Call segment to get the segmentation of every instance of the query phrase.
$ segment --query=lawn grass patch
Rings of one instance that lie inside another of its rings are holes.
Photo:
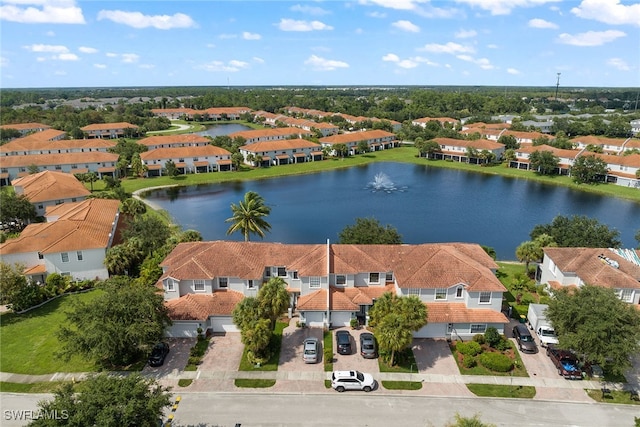
[[[390,390],[420,390],[422,387],[422,382],[416,381],[382,381],[381,384],[385,389]]]
[[[243,379],[239,378],[234,380],[235,387],[250,388],[268,388],[274,386],[277,380],[267,379]]]
[[[22,383],[0,382],[0,392],[9,393],[52,393],[54,392],[66,382],[49,382],[27,383]]]
[[[191,385],[193,381],[193,379],[179,379],[178,382],[178,386],[181,387],[187,387]]]
[[[610,390],[610,392],[603,396],[602,390],[598,389],[587,389],[586,391],[589,397],[598,402],[604,403],[625,404],[640,405],[640,400],[632,400],[629,391],[614,390]]]
[[[245,345],[241,359],[239,369],[241,371],[277,371],[279,362],[282,341],[283,331],[288,325],[288,322],[277,321],[269,344],[269,352],[270,356],[266,363],[259,366],[257,366],[249,362],[247,355],[248,350]]]
[[[3,372],[38,375],[59,372],[93,372],[98,369],[95,363],[80,356],[74,356],[68,361],[61,357],[56,356],[61,348],[61,344],[57,337],[57,333],[60,325],[67,321],[65,312],[70,310],[72,301],[88,302],[98,297],[102,291],[94,290],[89,292],[65,295],[50,302],[38,308],[23,314],[7,313],[0,315],[0,364]]]
[[[327,389],[331,388],[331,380],[324,380],[324,384]]]
[[[380,357],[378,359],[378,364],[380,372],[410,373],[414,372],[417,373],[417,366],[412,349],[410,347],[398,352],[396,352],[394,356],[394,365],[392,366],[387,363],[387,355],[381,352]]]
[[[528,398],[530,399],[534,397],[536,393],[535,387],[531,386],[496,385],[484,384],[467,384],[467,388],[473,393],[478,396],[485,397],[517,398]]]
[[[191,347],[190,351],[190,355],[186,366],[184,371],[193,371],[197,370],[197,366],[201,364],[210,343],[210,337],[199,335],[195,344]]]
[[[328,330],[323,331],[323,348],[324,370],[325,372],[329,372],[333,371],[333,334]],[[329,386],[330,388],[330,381]]]

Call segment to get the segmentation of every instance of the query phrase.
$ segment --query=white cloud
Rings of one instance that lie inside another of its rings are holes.
[[[62,53],[58,55],[56,55],[51,59],[55,59],[63,61],[75,61],[79,60],[79,58],[76,54],[72,53]]]
[[[113,58],[118,56],[118,54],[110,52],[107,52],[106,55],[108,57]]]
[[[605,31],[590,31],[573,35],[566,33],[560,34],[557,40],[559,43],[577,46],[599,46],[613,41],[618,38],[626,36],[626,33],[616,30],[609,30]]]
[[[457,38],[471,38],[476,36],[477,34],[478,33],[474,30],[458,30],[460,31],[456,32],[454,36]]]
[[[492,49],[497,49],[498,47],[498,45],[494,44],[491,44],[487,45],[487,48]]]
[[[545,20],[543,19],[536,18],[529,20],[528,25],[528,26],[532,28],[547,29],[557,29],[558,25],[554,23]]]
[[[195,22],[186,14],[178,13],[171,15],[145,15],[139,12],[129,12],[117,10],[101,10],[97,16],[98,21],[104,19],[139,29],[151,27],[162,30],[178,28],[188,28],[196,26]]]
[[[360,0],[360,4],[372,4],[386,8],[396,9],[397,10],[415,10],[420,3],[424,3],[429,0],[366,0]]]
[[[31,45],[22,46],[26,49],[33,52],[60,53],[66,53],[70,51],[66,46],[60,45],[31,44]]]
[[[98,52],[98,50],[94,48],[82,46],[77,49],[82,53],[90,54],[94,54]]]
[[[477,65],[481,68],[487,70],[495,69],[495,65],[494,67],[487,58],[477,58],[477,59],[469,55],[457,55],[456,57],[459,59],[464,61],[473,63]]]
[[[96,63],[92,65],[95,66],[93,67],[100,69],[105,69],[108,67],[104,64]]]
[[[67,72],[63,70],[58,70],[54,72],[54,75],[65,76],[67,75]]]
[[[387,14],[382,12],[376,11],[375,11],[367,14],[367,16],[374,18],[380,18],[380,19],[388,17],[387,16]]]
[[[209,43],[205,45],[208,48],[215,48],[216,46],[216,45],[212,43]]]
[[[400,60],[398,56],[392,53],[391,53],[384,55],[382,58],[383,61],[390,62],[399,62],[399,60]]]
[[[223,61],[212,61],[203,65],[198,67],[206,71],[215,72],[237,72],[248,67],[248,64],[245,62],[237,60],[232,60],[225,64]]]
[[[290,10],[294,12],[298,12],[310,15],[319,16],[330,14],[331,12],[321,8],[307,5],[302,5],[298,4],[291,7]]]
[[[406,59],[399,61],[398,64],[399,67],[407,69],[411,69],[417,67],[419,64],[416,62],[410,59]]]
[[[520,73],[520,71],[514,68],[508,68],[507,71],[507,73],[514,75],[519,75]]]
[[[12,0],[4,2],[0,9],[0,20],[22,23],[47,24],[86,24],[81,8],[77,7],[74,0]]]
[[[583,0],[579,6],[571,9],[573,14],[581,18],[594,20],[613,25],[629,24],[635,26],[640,26],[640,3],[626,5],[620,4],[620,0]]]
[[[253,57],[252,60],[256,62],[261,64],[266,62],[265,61],[263,58],[257,57]]]
[[[533,7],[542,5],[547,3],[558,2],[562,0],[454,0],[457,2],[466,4],[474,8],[479,8],[488,11],[493,15],[506,15],[510,14],[512,10],[518,7]]]
[[[261,35],[259,34],[247,32],[243,32],[242,35],[243,39],[248,40],[259,40],[261,39]]]
[[[288,19],[283,18],[278,25],[278,28],[283,31],[288,31],[305,32],[319,30],[332,30],[334,28],[319,21],[307,21]]]
[[[326,59],[315,55],[311,55],[303,64],[308,65],[313,69],[317,71],[332,71],[338,68],[349,68],[349,65],[345,62],[336,60],[332,60]]]
[[[55,36],[55,32],[51,31],[48,31],[44,34],[49,37],[53,37]]]
[[[611,58],[607,61],[607,65],[611,66],[621,71],[627,71],[631,70],[631,68],[623,59],[619,58]]]
[[[470,46],[466,46],[453,42],[449,42],[445,44],[428,44],[417,50],[424,51],[434,53],[447,53],[451,54],[468,53],[474,53],[475,49]]]
[[[400,20],[393,23],[392,22],[392,26],[399,29],[403,31],[416,33],[420,32],[420,28],[416,25],[406,20]]]
[[[391,9],[408,11],[424,17],[435,18],[451,18],[455,16],[460,16],[462,12],[454,8],[440,8],[433,6],[429,0],[359,0],[358,4],[365,5],[373,5]],[[369,16],[378,17],[383,17],[387,15],[379,12],[373,12],[369,14]],[[374,14],[379,14],[379,16],[374,16]],[[448,2],[443,2],[441,3],[445,4]]]
[[[139,55],[131,53],[126,53],[121,55],[122,59],[122,62],[127,63],[133,63],[138,61],[139,59]]]

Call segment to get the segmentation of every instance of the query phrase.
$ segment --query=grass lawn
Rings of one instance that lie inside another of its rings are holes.
[[[24,314],[5,313],[0,316],[0,365],[3,372],[38,375],[59,372],[92,372],[98,370],[93,362],[75,355],[68,362],[56,355],[60,349],[60,344],[56,336],[60,324],[66,320],[65,311],[70,310],[72,300],[89,301],[98,297],[101,291],[95,290],[90,292],[61,297],[39,308]]]
[[[418,381],[382,381],[381,384],[385,389],[390,390],[420,390],[422,387],[422,383]]]
[[[467,387],[471,392],[478,396],[487,397],[518,398],[533,398],[536,393],[535,387],[531,386],[521,386],[499,385],[475,384],[468,384]]]
[[[385,372],[410,373],[417,372],[417,367],[413,352],[411,348],[407,348],[402,351],[395,354],[394,359],[394,363],[393,367],[388,364],[383,354],[378,359],[378,364],[380,372]]]
[[[265,379],[234,379],[234,383],[236,387],[251,388],[268,388],[274,386],[277,380]]]
[[[594,400],[598,402],[608,403],[623,404],[627,404],[640,405],[640,400],[632,400],[628,391],[611,390],[611,392],[603,397],[601,390],[586,389],[586,393]]]
[[[490,370],[482,365],[479,361],[480,354],[474,358],[477,360],[476,366],[469,368],[465,368],[462,364],[458,355],[455,345],[451,345],[450,347],[455,360],[462,375],[476,375],[499,376],[506,376],[527,377],[529,376],[520,357],[519,353],[512,342],[508,341],[511,347],[512,358],[514,366],[510,372],[498,372]]]
[[[179,379],[178,382],[178,386],[181,387],[187,387],[191,385],[193,381],[192,379]]]
[[[18,383],[0,382],[0,392],[13,393],[51,393],[57,390],[65,382],[46,382],[32,383],[28,384]]]
[[[329,372],[333,371],[333,334],[329,331],[324,331],[323,336],[323,348],[324,370],[325,372]]]
[[[288,322],[277,321],[269,346],[270,359],[266,363],[260,366],[256,366],[250,363],[247,358],[247,347],[244,348],[239,369],[241,371],[277,371],[279,362],[279,357],[281,349],[283,330],[288,326]]]

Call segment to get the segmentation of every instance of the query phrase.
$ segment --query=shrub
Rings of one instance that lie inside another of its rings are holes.
[[[508,372],[513,369],[513,363],[511,359],[507,356],[500,353],[492,352],[484,352],[480,357],[480,363],[485,367],[490,370],[498,372]]]
[[[486,343],[491,347],[495,348],[496,345],[502,340],[502,336],[499,333],[495,327],[488,327],[484,335]]]
[[[534,298],[530,293],[525,293],[521,299],[521,304],[526,305],[536,302]]]
[[[466,356],[475,356],[482,353],[482,349],[479,343],[474,341],[470,341],[468,342],[460,342],[456,343],[456,348],[457,352]]]
[[[471,368],[475,367],[477,363],[475,359],[472,356],[466,355],[463,358],[462,363],[465,368]]]
[[[485,338],[483,334],[477,334],[473,336],[473,341],[476,342],[481,345],[485,344]]]
[[[497,350],[504,351],[508,350],[511,348],[511,344],[507,338],[501,337],[501,338],[500,342],[497,343],[495,347]]]

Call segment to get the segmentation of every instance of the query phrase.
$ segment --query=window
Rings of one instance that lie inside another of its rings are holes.
[[[266,267],[265,269],[264,276],[267,278],[271,277],[271,269],[270,267]]]
[[[65,252],[63,253],[61,253],[61,259],[63,263],[65,263],[69,262],[69,254]]]
[[[379,283],[379,273],[369,273],[369,283]]]
[[[172,279],[168,279],[166,283],[166,290],[170,292],[176,291],[175,290],[175,285],[173,280]]]
[[[286,268],[284,267],[278,267],[277,271],[278,277],[286,277],[287,275]]]
[[[227,288],[228,286],[228,278],[226,277],[222,277],[218,278],[218,283],[220,288]]]
[[[420,296],[421,290],[420,288],[409,288],[407,291],[407,295],[412,296],[410,295]]]
[[[298,274],[298,272],[297,271],[293,271],[292,274],[292,278],[295,279],[299,279]]]
[[[632,302],[633,290],[631,289],[624,289],[621,291],[620,298],[621,300],[625,302]]]
[[[486,331],[486,324],[471,324],[470,327],[470,332],[474,334],[483,333]]]
[[[205,290],[205,284],[204,280],[194,280],[194,291],[197,292],[204,292]]]
[[[314,277],[310,277],[310,283],[309,287],[312,288],[320,288],[320,277],[316,276],[312,276]]]
[[[435,299],[438,300],[446,300],[447,298],[447,289],[445,288],[437,288],[435,291]]]
[[[253,289],[255,288],[254,281],[255,280],[249,279],[248,281],[247,288],[249,289]]]
[[[345,285],[346,283],[346,276],[344,275],[336,275],[336,285]]]
[[[79,261],[83,261],[83,255],[82,251],[77,251],[77,260]]]
[[[458,286],[456,290],[456,298],[462,298],[463,296],[463,288],[462,286]]]
[[[491,292],[480,292],[479,301],[480,304],[487,304],[491,303]]]
[[[42,253],[38,252],[38,259],[42,260],[43,258],[44,260],[44,257]]]
[[[393,277],[393,273],[391,272],[387,272],[385,276],[385,281],[388,282],[392,282],[394,281]]]

